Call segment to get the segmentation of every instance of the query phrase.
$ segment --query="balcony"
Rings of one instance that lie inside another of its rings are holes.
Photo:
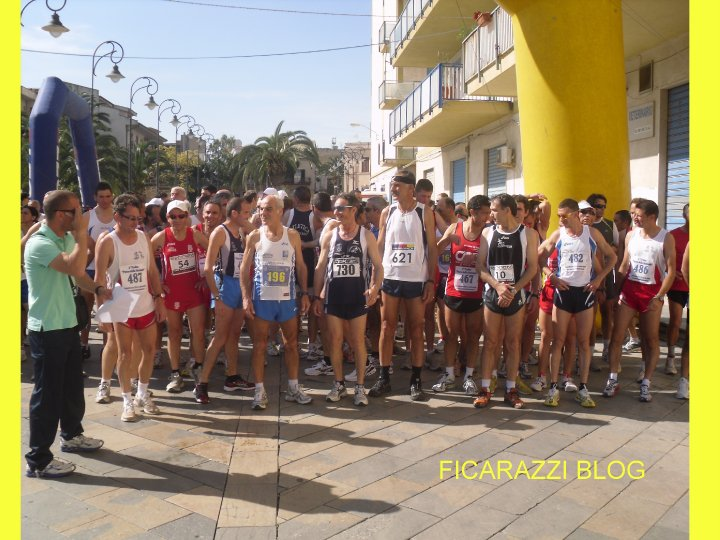
[[[380,165],[387,167],[401,167],[406,165],[415,160],[417,148],[413,147],[397,147],[390,144],[386,144],[384,141],[380,146]]]
[[[441,147],[479,128],[512,112],[513,108],[513,97],[467,96],[464,91],[463,70],[460,64],[439,64],[430,73],[389,115],[389,139],[392,144],[404,147],[420,146],[425,147]]]
[[[384,81],[379,87],[378,94],[379,104],[379,108],[383,110],[392,110],[407,96],[418,86],[419,82],[410,82]]]
[[[510,96],[517,96],[515,63],[515,54],[512,24],[510,15],[499,7],[493,11],[492,21],[486,26],[476,28],[463,42],[463,62],[466,92],[470,95],[477,96],[499,95]]]
[[[433,67],[441,57],[451,58],[460,48],[461,40],[475,23],[472,17],[475,10],[489,11],[497,6],[493,0],[408,0],[392,30],[390,38],[390,59],[393,67]]]
[[[386,53],[390,52],[390,39],[392,28],[392,21],[386,21],[381,24],[379,29],[379,33],[378,44],[380,53]]]

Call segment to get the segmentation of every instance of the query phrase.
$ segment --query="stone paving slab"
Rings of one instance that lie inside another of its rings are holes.
[[[265,378],[271,403],[265,412],[250,411],[251,392],[221,393],[222,367],[217,367],[211,378],[211,405],[196,405],[189,390],[173,395],[164,392],[168,368],[155,370],[151,384],[162,414],[131,423],[120,422],[121,404],[116,384],[111,405],[94,404],[99,368],[97,338],[92,337],[93,359],[85,363],[87,412],[84,423],[87,435],[105,439],[105,447],[98,453],[62,455],[57,441],[52,450],[78,465],[75,475],[56,481],[22,478],[23,538],[49,540],[57,538],[127,538],[151,540],[189,538],[243,539],[326,538],[553,538],[594,539],[617,538],[682,538],[688,535],[689,404],[673,398],[677,378],[658,373],[652,385],[655,398],[651,404],[639,403],[633,378],[640,358],[638,352],[626,356],[620,395],[610,401],[599,396],[607,372],[591,375],[590,385],[598,405],[593,411],[578,407],[571,394],[563,394],[559,409],[546,409],[539,394],[529,397],[524,410],[508,410],[498,392],[489,409],[476,410],[460,392],[432,395],[425,403],[412,403],[406,394],[408,373],[398,372],[393,377],[394,392],[358,410],[348,398],[335,405],[324,402],[330,384],[326,376],[301,380],[315,400],[309,407],[283,401],[286,378],[282,362],[270,358]],[[532,480],[523,475],[468,479],[441,472],[441,463],[470,462],[465,470],[470,475],[503,462],[528,465],[528,474],[538,473],[542,459],[563,461],[568,473],[560,479]],[[578,463],[593,463],[600,473],[634,460],[643,462],[645,478],[578,479]],[[25,372],[22,381],[22,454],[28,444],[27,404],[32,387]],[[242,373],[248,372],[249,348],[243,335],[240,363]],[[424,373],[426,387],[438,374]]]

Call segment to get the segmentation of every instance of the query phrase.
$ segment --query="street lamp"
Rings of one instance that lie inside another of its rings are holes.
[[[187,124],[189,128],[197,122],[194,117],[186,114],[178,118],[177,115],[174,115],[173,119],[170,123],[175,127],[175,175],[177,179],[178,163],[178,131],[180,126]],[[181,121],[184,117],[187,120]]]
[[[96,67],[100,60],[105,57],[109,57],[114,64],[112,72],[105,76],[111,79],[114,84],[125,77],[120,72],[117,66],[124,58],[124,49],[118,42],[110,40],[102,43],[95,48],[92,58],[91,96],[90,94],[91,106],[91,120],[94,120],[94,79],[96,75]],[[105,45],[109,45],[112,49],[108,52],[101,55],[96,59],[98,50]]]
[[[67,0],[64,0],[61,6],[57,9],[51,8],[49,4],[49,0],[46,0],[46,7],[53,12],[50,23],[42,27],[42,30],[46,31],[56,38],[60,37],[64,33],[70,30],[62,24],[58,15],[57,12],[62,10],[65,7]],[[22,15],[27,7],[36,0],[31,0],[25,4],[21,11],[21,26],[25,26],[22,23]]]
[[[127,140],[128,160],[128,190],[132,190],[132,161],[133,151],[132,128],[132,119],[133,117],[132,106],[135,94],[142,89],[146,89],[149,96],[149,100],[145,105],[149,110],[154,110],[157,105],[154,100],[153,96],[158,90],[158,83],[154,78],[146,76],[137,78],[132,84],[130,92],[129,119]],[[135,84],[142,81],[145,82],[145,85],[135,89]]]
[[[368,129],[370,132],[375,134],[376,141],[377,140],[379,140],[379,134],[369,126],[363,124],[357,123],[350,123],[351,128],[352,127],[362,127]]]
[[[198,140],[202,140],[202,138],[206,132],[205,127],[199,124],[196,124],[191,128],[197,132],[193,133]],[[198,164],[196,170],[196,192],[199,192],[199,173],[200,165],[199,150],[200,146],[198,142],[197,160]],[[199,131],[202,130],[202,133]]]
[[[181,104],[176,100],[172,98],[168,98],[158,103],[157,128],[156,159],[156,170],[155,179],[156,195],[159,191],[159,174],[160,140],[160,122],[162,114],[169,109],[174,114],[173,122],[174,122],[176,115],[180,113],[181,109]],[[169,103],[164,109],[163,106],[167,101]],[[153,104],[154,100],[152,100]]]

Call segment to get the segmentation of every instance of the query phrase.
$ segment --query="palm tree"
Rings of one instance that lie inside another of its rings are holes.
[[[242,166],[242,179],[245,184],[251,179],[275,186],[279,186],[284,183],[292,183],[294,174],[301,159],[307,160],[314,164],[319,166],[319,159],[317,149],[314,142],[308,138],[306,132],[300,130],[283,132],[281,131],[284,121],[280,121],[273,135],[258,138],[254,144],[243,148],[236,158]]]

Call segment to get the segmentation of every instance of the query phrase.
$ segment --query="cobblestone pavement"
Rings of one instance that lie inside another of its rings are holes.
[[[106,441],[98,453],[62,455],[56,442],[54,453],[78,465],[74,475],[60,480],[22,479],[22,532],[25,539],[86,538],[98,539],[295,538],[472,538],[684,538],[688,536],[688,403],[675,399],[676,378],[663,374],[664,354],[653,382],[653,403],[638,402],[638,352],[626,356],[621,393],[610,401],[600,396],[608,370],[591,375],[590,388],[598,408],[582,409],[571,394],[563,393],[558,409],[545,408],[540,393],[526,398],[526,409],[513,410],[504,405],[499,390],[488,410],[478,410],[458,391],[432,395],[428,402],[412,403],[406,393],[410,372],[394,369],[392,395],[372,400],[367,408],[354,408],[351,395],[336,404],[324,401],[333,377],[300,377],[315,401],[307,407],[284,401],[285,378],[280,358],[268,358],[267,384],[270,404],[264,412],[251,411],[252,392],[222,392],[222,367],[216,369],[210,384],[211,404],[202,407],[193,401],[189,379],[182,394],[168,394],[164,389],[169,373],[168,359],[154,372],[151,385],[162,414],[131,423],[120,422],[121,397],[115,380],[111,404],[95,404],[101,342],[93,333],[92,358],[87,361],[85,434]],[[28,402],[32,389],[27,361],[22,376],[22,445],[18,473],[23,469],[28,437]],[[550,474],[553,459],[562,465],[547,479],[497,477],[497,468],[505,465],[513,476],[524,464],[532,477]],[[249,340],[242,336],[241,372],[248,376]],[[596,464],[595,478],[578,478],[578,464]],[[424,385],[427,391],[439,374],[423,371]],[[455,476],[455,462],[465,463],[464,475]]]

